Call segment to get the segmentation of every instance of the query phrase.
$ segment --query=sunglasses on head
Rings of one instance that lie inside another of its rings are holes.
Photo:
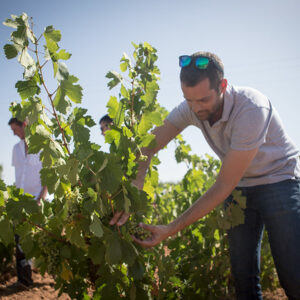
[[[214,59],[209,57],[203,56],[194,57],[187,55],[181,55],[183,56],[179,56],[179,66],[182,68],[189,66],[192,62],[193,61],[196,68],[203,70],[207,69],[210,63],[213,63],[216,68],[223,73],[223,71],[221,67],[216,63]]]

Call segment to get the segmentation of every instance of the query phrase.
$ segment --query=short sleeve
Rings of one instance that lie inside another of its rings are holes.
[[[186,101],[184,101],[181,103],[173,109],[170,113],[167,118],[168,121],[177,128],[181,130],[185,129],[188,126],[192,124],[192,118],[191,113],[192,113]]]
[[[251,150],[259,147],[265,142],[267,133],[271,118],[272,113],[272,109],[267,107],[253,107],[244,111],[240,112],[234,121],[234,124],[232,128],[232,135],[230,147],[235,150]]]
[[[17,150],[17,145],[14,145],[12,153],[12,166],[16,167],[14,166],[18,165],[17,158],[17,152],[16,154]]]

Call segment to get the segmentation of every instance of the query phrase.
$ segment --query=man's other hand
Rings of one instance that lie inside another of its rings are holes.
[[[113,217],[110,221],[109,224],[112,225],[123,226],[121,225],[125,224],[128,219],[130,215],[130,213],[126,213],[123,211],[119,211],[115,213]]]

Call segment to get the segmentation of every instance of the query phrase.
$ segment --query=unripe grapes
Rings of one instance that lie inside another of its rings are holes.
[[[130,235],[134,235],[137,238],[141,240],[145,240],[151,237],[151,232],[141,227],[137,224],[133,222],[131,222],[129,226],[129,231]]]
[[[48,233],[47,233],[43,231],[38,234],[37,239],[38,244],[41,252],[41,255],[44,261],[47,266],[48,273],[53,274],[55,274],[60,264],[60,254],[58,246],[58,243],[52,239],[51,238]]]

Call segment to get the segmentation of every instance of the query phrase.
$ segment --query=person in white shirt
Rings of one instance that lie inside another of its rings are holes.
[[[12,164],[15,168],[15,184],[17,188],[23,189],[25,193],[32,194],[39,204],[41,198],[45,201],[48,191],[46,186],[42,186],[40,176],[40,171],[42,168],[42,164],[39,158],[39,154],[28,154],[28,148],[25,139],[25,128],[28,124],[15,118],[11,118],[8,123],[12,129],[13,133],[19,137],[20,141],[14,146],[12,156]],[[18,283],[21,285],[29,286],[33,284],[31,268],[30,263],[27,261],[19,243],[19,236],[15,235],[16,245],[16,260]]]

